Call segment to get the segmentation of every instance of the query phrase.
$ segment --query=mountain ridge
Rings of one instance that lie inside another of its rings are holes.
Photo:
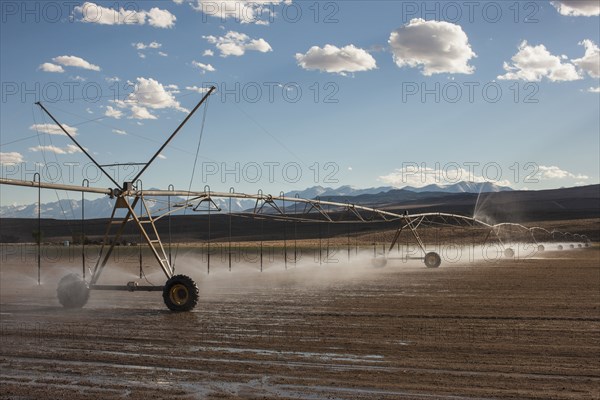
[[[380,197],[381,203],[386,204],[396,201],[416,200],[430,197],[435,198],[443,194],[474,193],[490,193],[506,191],[512,191],[512,188],[497,185],[487,182],[480,183],[464,181],[449,185],[441,185],[433,184],[418,188],[409,186],[402,188],[387,186],[375,187],[362,189],[346,185],[335,188],[319,186],[315,186],[300,190],[284,193],[289,197],[297,197],[309,199],[321,198],[331,200],[335,199],[341,202],[364,203],[374,205],[378,203],[376,196]],[[81,200],[67,199],[62,199],[56,202],[42,203],[41,218],[64,219],[81,219]],[[110,216],[113,206],[113,202],[105,196],[94,200],[85,200],[85,218],[106,218]],[[0,206],[0,218],[37,218],[37,203],[25,205]],[[254,207],[256,200],[246,199],[231,199],[231,210],[237,212],[244,211]],[[150,208],[154,211],[167,205],[155,199],[148,199]],[[229,199],[214,199],[217,205],[224,210],[229,210]],[[172,197],[171,204],[182,202],[184,198]],[[178,211],[174,215],[182,215],[185,211]],[[124,210],[116,216],[124,215]],[[186,214],[195,214],[187,210]]]

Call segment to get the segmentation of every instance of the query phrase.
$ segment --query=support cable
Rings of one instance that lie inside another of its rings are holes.
[[[206,103],[204,109],[200,131],[194,162],[192,171],[188,187],[188,194],[186,199],[186,203],[189,202],[191,189],[194,180],[195,172],[199,155],[200,148],[203,136],[205,125],[206,118],[209,102],[210,97],[206,97]],[[179,247],[179,243],[178,243],[175,250],[175,256],[173,260],[172,267],[174,270],[177,259]],[[187,212],[187,206],[183,212],[183,216],[185,216]]]

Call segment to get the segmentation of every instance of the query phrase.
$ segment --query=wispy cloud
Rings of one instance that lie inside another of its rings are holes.
[[[584,16],[588,17],[593,16],[600,16],[600,3],[596,0],[556,0],[550,2],[557,10],[561,15],[570,16]]]
[[[536,175],[537,178],[541,180],[560,179],[566,179],[568,178],[580,180],[586,180],[590,178],[586,175],[580,174],[576,174],[562,169],[557,166],[549,166],[539,165],[538,168],[538,172]]]
[[[206,64],[196,61],[192,61],[192,65],[197,68],[198,68],[203,72],[201,73],[209,72],[213,72],[217,70],[210,64]]]
[[[29,150],[35,152],[49,152],[57,154],[67,154],[82,153],[82,151],[76,146],[72,144],[68,144],[67,146],[63,148],[52,145],[39,145],[34,147],[30,147]]]
[[[42,64],[37,68],[45,72],[61,73],[65,72],[62,66],[47,62]]]
[[[492,180],[460,167],[458,168],[437,168],[423,167],[415,164],[396,169],[389,174],[378,177],[378,181],[397,187],[411,186],[416,187],[421,187],[433,184],[454,184],[463,181],[481,183],[488,182],[503,186],[509,186],[511,181],[505,180]]]
[[[23,156],[21,153],[17,152],[0,152],[0,165],[12,165],[17,164],[23,162]]]
[[[51,124],[47,123],[48,124],[34,124],[29,127],[29,129],[38,132],[50,134],[55,135],[64,135],[66,136],[59,126],[55,124]],[[72,136],[76,136],[78,130],[76,127],[72,127],[66,124],[61,124]]]
[[[96,65],[90,63],[82,58],[76,56],[68,55],[60,56],[51,59],[55,62],[64,66],[81,68],[83,69],[95,71],[100,71],[100,67]]]
[[[82,22],[104,25],[143,25],[147,22],[150,26],[158,28],[171,28],[175,26],[176,17],[167,10],[154,7],[147,11],[143,10],[132,11],[122,8],[116,8],[104,7],[91,2],[86,2],[74,8],[75,12],[81,17]]]

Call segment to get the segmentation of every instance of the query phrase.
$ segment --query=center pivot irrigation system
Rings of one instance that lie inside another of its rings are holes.
[[[514,250],[501,239],[501,231],[508,228],[526,231],[540,252],[545,249],[538,243],[535,234],[543,234],[579,242],[579,247],[589,246],[589,239],[585,236],[546,230],[538,227],[530,228],[515,223],[490,224],[472,217],[446,213],[402,214],[353,204],[292,197],[266,195],[259,191],[257,195],[231,192],[225,193],[207,191],[141,190],[140,177],[161,153],[193,115],[214,91],[216,87],[211,87],[203,97],[152,157],[132,180],[119,184],[74,138],[65,128],[40,102],[36,103],[115,186],[114,188],[98,188],[0,178],[0,184],[90,193],[106,195],[115,200],[113,211],[106,227],[100,250],[89,280],[85,280],[85,259],[83,278],[76,274],[68,274],[60,280],[57,291],[59,301],[65,308],[81,308],[88,302],[90,290],[162,291],[164,303],[171,311],[190,311],[196,306],[199,296],[198,286],[189,276],[175,274],[174,265],[166,251],[157,229],[156,221],[188,207],[196,210],[202,204],[221,212],[214,199],[242,199],[255,201],[255,209],[238,215],[296,222],[353,223],[395,222],[399,223],[388,250],[384,249],[382,257],[375,254],[373,261],[375,267],[385,267],[391,251],[397,243],[402,233],[408,231],[416,242],[421,255],[402,258],[422,260],[427,268],[438,268],[442,261],[440,255],[433,251],[428,251],[417,230],[421,226],[477,227],[488,230],[484,243],[491,237],[496,239],[507,257],[514,257]],[[125,285],[103,285],[97,283],[129,221],[134,222],[167,279],[164,286],[140,285],[136,282],[130,282]],[[187,199],[165,209],[152,211],[147,202],[150,198],[180,196]],[[127,214],[121,218],[116,215],[121,208]],[[303,205],[301,213],[297,213],[297,205]],[[286,205],[294,205],[292,211]],[[141,212],[135,212],[138,205]]]

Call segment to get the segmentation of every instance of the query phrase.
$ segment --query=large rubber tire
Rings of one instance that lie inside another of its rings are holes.
[[[88,302],[90,290],[87,283],[79,277],[79,275],[73,273],[65,276],[58,282],[57,295],[59,301],[64,307],[70,309],[81,308]]]
[[[382,268],[386,266],[387,262],[387,258],[380,256],[381,257],[376,257],[371,260],[371,263],[374,268]]]
[[[557,246],[558,250],[563,250],[563,246],[561,245],[559,245]]]
[[[538,252],[542,252],[545,251],[545,246],[540,244],[539,244],[537,248]]]
[[[504,256],[507,258],[513,258],[515,254],[514,250],[511,248],[506,248],[504,251]]]
[[[163,299],[166,305],[170,310],[182,312],[191,311],[197,304],[199,297],[199,291],[195,282],[189,277],[185,275],[176,275],[169,279],[166,283],[163,289]]]
[[[424,258],[424,262],[427,268],[438,268],[441,264],[441,258],[438,253],[434,252],[430,252],[426,254]]]

